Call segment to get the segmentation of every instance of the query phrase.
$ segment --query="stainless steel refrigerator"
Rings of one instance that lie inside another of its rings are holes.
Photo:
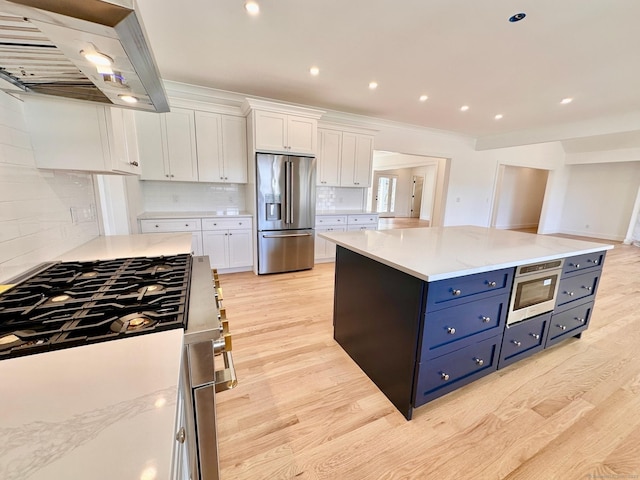
[[[316,158],[257,153],[256,158],[256,170],[258,250],[258,274],[294,271],[313,268],[314,259],[315,194],[316,172]]]

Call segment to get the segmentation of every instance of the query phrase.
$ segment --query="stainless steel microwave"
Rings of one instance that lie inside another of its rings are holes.
[[[511,324],[554,310],[564,259],[560,259],[547,262],[519,266],[516,270],[507,319],[507,325]]]

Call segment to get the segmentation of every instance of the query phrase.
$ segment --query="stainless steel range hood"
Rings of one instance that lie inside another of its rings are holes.
[[[0,79],[5,80],[1,89],[12,93],[29,94],[43,94],[80,100],[104,103],[147,111],[168,112],[169,107],[163,85],[151,51],[146,40],[140,17],[133,0],[0,0]],[[111,59],[111,64],[98,68],[80,53],[89,51],[97,52]],[[132,105],[122,98],[135,97],[138,101]]]

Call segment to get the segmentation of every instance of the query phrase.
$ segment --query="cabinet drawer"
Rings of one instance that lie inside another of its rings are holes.
[[[141,225],[141,233],[154,233],[177,232],[192,232],[201,230],[201,220],[192,218],[184,219],[163,219],[155,220],[145,219],[140,221]]]
[[[503,339],[500,355],[499,368],[502,368],[516,361],[526,357],[543,349],[546,338],[545,338],[551,318],[551,313],[547,313],[506,327]]]
[[[222,230],[245,229],[250,229],[252,226],[252,219],[248,217],[237,217],[233,218],[202,218],[202,230]]]
[[[317,226],[336,225],[347,225],[347,216],[326,216],[324,215],[320,216],[316,215],[316,220],[315,222]]]
[[[594,298],[595,296],[601,273],[601,270],[597,270],[561,279],[558,291],[558,298],[556,304],[556,308],[574,301],[590,298]]]
[[[509,293],[512,286],[514,268],[509,268],[433,282],[428,284],[427,311],[432,311],[438,309],[447,307],[457,303],[463,303],[474,300],[503,293]]]
[[[498,353],[501,336],[497,336],[468,346],[453,352],[419,364],[418,368],[417,385],[414,404],[416,407],[485,375],[497,369]]]
[[[362,214],[364,215],[349,215],[347,219],[348,225],[371,224],[376,224],[377,226],[378,221],[378,217],[374,215]]]
[[[564,339],[577,334],[586,329],[588,326],[592,311],[593,305],[592,300],[585,303],[556,314],[552,316],[546,346],[550,346],[563,340]]]
[[[369,224],[367,225],[364,224],[360,225],[348,225],[347,229],[348,231],[369,230],[377,230],[377,225],[375,224]]]
[[[442,355],[460,347],[456,346],[456,342],[481,334],[486,338],[501,333],[505,323],[509,302],[509,294],[487,298],[440,310],[426,314],[422,346],[421,359]]]
[[[588,268],[601,267],[604,261],[606,251],[601,251],[572,257],[564,259],[563,274],[568,274],[574,272],[583,270]]]

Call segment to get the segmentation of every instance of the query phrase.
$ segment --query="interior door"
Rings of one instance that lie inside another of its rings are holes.
[[[421,207],[423,190],[424,178],[423,176],[415,176],[414,174],[412,182],[411,212],[411,218],[419,218],[420,216]]]
[[[390,175],[378,172],[374,175],[374,203],[376,211],[380,217],[391,217],[395,216],[395,201],[398,175]]]

